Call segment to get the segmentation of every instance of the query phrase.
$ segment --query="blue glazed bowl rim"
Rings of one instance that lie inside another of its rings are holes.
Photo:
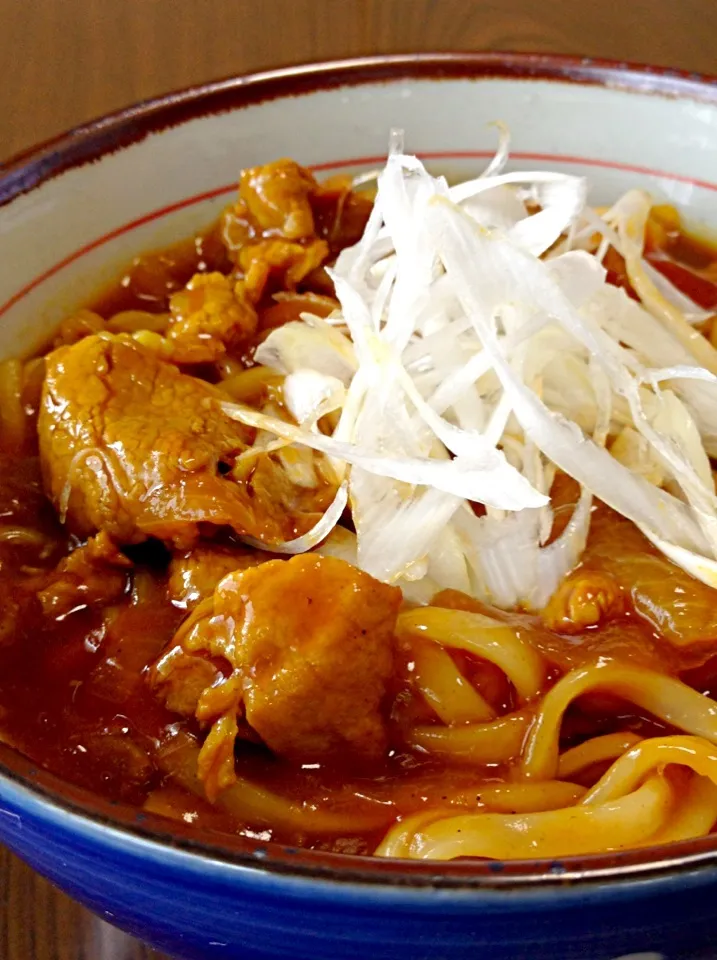
[[[477,891],[527,891],[555,887],[563,891],[612,888],[659,882],[698,882],[717,865],[717,835],[673,844],[666,847],[545,861],[431,863],[351,856],[290,848],[243,838],[197,833],[186,825],[145,814],[123,805],[106,802],[41,770],[12,749],[0,744],[0,817],[21,828],[24,814],[42,821],[46,826],[121,850],[138,849],[144,858],[158,862],[173,860],[186,869],[204,873],[210,868],[228,876],[249,872],[256,880],[279,875],[302,882],[330,881],[334,892],[337,883],[343,888],[389,888],[405,893],[426,888]],[[277,99],[339,87],[414,79],[434,80],[500,78],[526,81],[541,80],[603,86],[631,92],[717,104],[717,77],[639,64],[560,55],[524,53],[433,53],[368,57],[284,68],[216,81],[148,100],[82,125],[22,152],[0,166],[0,207],[70,169],[74,169],[188,120]]]
[[[556,860],[500,862],[471,861],[431,862],[386,859],[306,850],[205,831],[199,834],[194,827],[140,811],[128,805],[104,800],[33,766],[31,761],[0,743],[0,822],[0,834],[6,837],[30,820],[66,839],[75,849],[80,842],[131,858],[134,853],[161,870],[175,867],[199,877],[229,881],[240,879],[298,889],[307,882],[329,889],[332,897],[340,888],[353,897],[358,891],[391,890],[403,900],[415,890],[445,890],[450,897],[463,890],[474,896],[482,892],[494,898],[498,894],[541,896],[551,891],[562,896],[610,897],[629,886],[633,895],[646,886],[697,886],[714,879],[717,862],[717,836],[676,843],[667,846]]]

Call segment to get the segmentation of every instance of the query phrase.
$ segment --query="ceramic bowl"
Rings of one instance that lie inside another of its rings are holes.
[[[369,59],[295,68],[219,82],[142,104],[73,131],[14,159],[0,170],[0,357],[32,349],[68,311],[84,302],[132,256],[189,234],[211,220],[232,195],[239,168],[288,154],[320,175],[380,165],[392,126],[404,128],[407,148],[454,177],[479,172],[493,152],[497,134],[489,122],[502,119],[512,130],[512,164],[525,168],[550,168],[585,174],[595,203],[636,185],[680,205],[693,221],[717,225],[717,82],[674,72],[550,56],[446,54]],[[437,864],[378,861],[300,851],[238,839],[215,846],[197,843],[190,830],[100,801],[51,777],[5,747],[0,752],[0,841],[73,896],[112,922],[180,958],[240,960],[357,960],[371,955],[372,960],[608,960],[639,952],[645,960],[714,957],[717,934],[717,837],[658,849],[548,863]]]

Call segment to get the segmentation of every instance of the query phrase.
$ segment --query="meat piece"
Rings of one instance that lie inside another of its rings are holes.
[[[297,284],[322,263],[328,254],[328,245],[323,241],[316,240],[305,245],[281,239],[272,239],[244,245],[238,253],[238,263],[246,278],[238,280],[219,273],[196,274],[184,289],[173,294],[170,301],[171,318],[166,341],[161,343],[160,352],[177,364],[215,362],[228,351],[235,350],[250,339],[257,329],[258,317],[255,305],[260,301],[270,284],[273,289],[294,290]]]
[[[50,575],[50,583],[37,593],[44,614],[53,617],[64,616],[75,608],[112,603],[127,592],[129,585],[128,576],[132,563],[117,547],[105,532],[101,532],[61,560],[57,567]]]
[[[239,194],[251,217],[262,231],[270,231],[291,240],[305,239],[314,236],[314,219],[308,195],[318,186],[313,176],[291,159],[281,159],[262,166],[242,170],[239,185]]]
[[[169,567],[168,595],[172,602],[179,606],[190,608],[200,601],[212,596],[217,585],[228,573],[257,565],[267,560],[268,555],[258,551],[209,543],[198,545],[191,549],[174,555]]]
[[[153,683],[166,704],[182,702],[181,687],[190,687],[195,695],[199,672],[210,681],[196,702],[195,717],[213,725],[200,756],[200,773],[210,799],[235,780],[233,750],[242,708],[247,722],[273,752],[299,762],[313,762],[347,754],[362,758],[377,758],[385,750],[387,741],[382,705],[394,666],[393,631],[402,596],[399,589],[382,583],[341,560],[309,554],[272,562],[227,575],[218,585],[212,600],[200,605],[153,670]],[[191,660],[196,662],[196,674],[192,677]],[[215,667],[211,678],[206,664]]]
[[[266,292],[292,290],[322,265],[330,253],[330,243],[317,235],[313,209],[314,199],[321,195],[321,189],[312,175],[293,161],[282,159],[266,165],[244,170],[240,178],[238,203],[225,212],[223,219],[223,235],[231,255],[245,279],[244,293],[251,303],[256,304]],[[321,209],[321,232],[326,233],[326,211]],[[334,219],[340,217],[335,208]]]
[[[608,574],[588,569],[581,568],[568,575],[547,603],[541,614],[542,622],[548,629],[567,634],[581,633],[587,628],[596,626],[602,622],[622,616],[626,613],[627,605],[626,596],[615,579]]]
[[[217,590],[215,606],[224,617],[243,616],[240,659],[233,665],[244,671],[244,698],[247,721],[274,752],[298,760],[324,758],[346,748],[360,756],[377,757],[386,746],[385,730],[379,710],[393,667],[393,629],[402,598],[400,590],[382,583],[340,559],[307,555],[287,561],[273,561],[224,579]]]
[[[638,615],[674,649],[681,651],[681,656],[692,655],[701,656],[700,650],[717,638],[717,594],[713,588],[703,583],[672,563],[653,547],[634,524],[600,504],[592,514],[590,532],[584,558],[585,565],[601,570],[618,583]]]
[[[272,289],[294,290],[299,283],[323,263],[329,252],[328,244],[322,240],[315,240],[307,244],[303,244],[280,239],[268,239],[241,247],[238,256],[238,263],[245,275],[246,294],[254,302],[258,302],[270,285]]]
[[[191,717],[195,715],[203,693],[221,681],[223,676],[219,668],[208,659],[184,651],[180,645],[174,645],[159,661],[153,673],[153,682],[165,705],[168,709],[185,717]]]
[[[245,449],[247,431],[224,414],[220,406],[223,396],[216,388],[179,370],[126,335],[87,337],[74,345],[49,354],[38,427],[45,490],[70,529],[83,538],[103,529],[118,543],[136,543],[152,536],[184,549],[198,539],[200,523],[231,526],[235,531],[273,542],[293,538],[297,529],[308,530],[317,516],[296,517],[280,502],[272,502],[253,493],[251,477],[239,482],[230,474],[235,456]]]
[[[194,275],[184,289],[172,295],[170,302],[171,318],[167,336],[172,346],[172,358],[178,362],[193,363],[216,361],[229,348],[235,347],[252,336],[257,326],[257,313],[247,297],[243,281],[236,281],[217,272]]]

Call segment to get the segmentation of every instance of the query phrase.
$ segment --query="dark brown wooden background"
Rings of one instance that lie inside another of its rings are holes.
[[[295,62],[372,53],[465,49],[510,49],[556,51],[650,62],[704,72],[717,71],[717,3],[713,0],[0,0],[0,159],[62,129],[141,98],[229,74]]]
[[[105,112],[178,87],[264,67],[361,54],[460,49],[554,51],[654,63],[717,74],[717,0],[0,0],[0,161],[32,143]],[[0,848],[0,960],[159,960],[159,956],[95,919]]]

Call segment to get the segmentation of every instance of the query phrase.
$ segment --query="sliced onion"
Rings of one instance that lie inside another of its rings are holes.
[[[348,485],[344,482],[339,487],[331,504],[317,523],[308,531],[300,537],[286,541],[265,542],[249,536],[240,536],[242,541],[253,548],[274,553],[293,555],[303,553],[313,549],[329,535],[340,519],[348,503]]]
[[[380,476],[385,476],[408,484],[429,486],[460,497],[490,504],[501,509],[516,510],[543,505],[548,499],[533,489],[527,480],[508,464],[504,456],[495,449],[476,459],[458,457],[450,461],[431,458],[400,458],[382,454],[348,443],[305,431],[293,425],[238,404],[222,403],[222,408],[229,417],[250,426],[269,431],[290,443],[299,443]]]
[[[255,355],[256,362],[277,369],[280,373],[289,374],[301,369],[308,369],[334,377],[347,385],[356,370],[355,352],[351,342],[337,330],[319,318],[312,317],[310,321],[291,321],[273,330],[257,349]]]
[[[525,279],[524,270],[530,266],[527,257],[515,254],[500,241],[482,236],[456,208],[444,203],[432,205],[428,214],[440,253],[449,275],[453,277],[457,293],[472,320],[505,390],[511,395],[515,413],[524,431],[542,451],[562,469],[620,512],[642,525],[652,529],[664,539],[701,552],[706,548],[704,537],[685,505],[634,475],[586,437],[574,424],[551,413],[533,392],[526,387],[507,362],[491,327],[490,318],[504,298],[497,279],[506,268],[515,279]],[[547,284],[547,267],[534,260],[536,279],[533,288],[537,297],[542,296],[556,312],[561,312],[562,304]],[[470,262],[483,262],[491,272],[491,280],[479,291],[471,281]],[[601,355],[611,369],[615,370],[615,356],[604,352],[602,341],[589,335],[586,339],[597,355]],[[508,268],[500,266],[502,257],[509,258]]]
[[[630,281],[643,303],[693,356],[703,366],[711,372],[717,374],[717,351],[701,333],[691,327],[680,308],[675,305],[674,298],[666,298],[661,290],[647,270],[642,256],[644,235],[647,220],[652,204],[652,198],[643,191],[631,190],[605,215],[606,221],[614,225],[620,240],[622,253]]]
[[[342,408],[345,398],[346,392],[342,382],[338,378],[309,369],[301,368],[287,375],[283,384],[283,396],[286,407],[296,421],[301,425],[313,426],[324,416]]]

